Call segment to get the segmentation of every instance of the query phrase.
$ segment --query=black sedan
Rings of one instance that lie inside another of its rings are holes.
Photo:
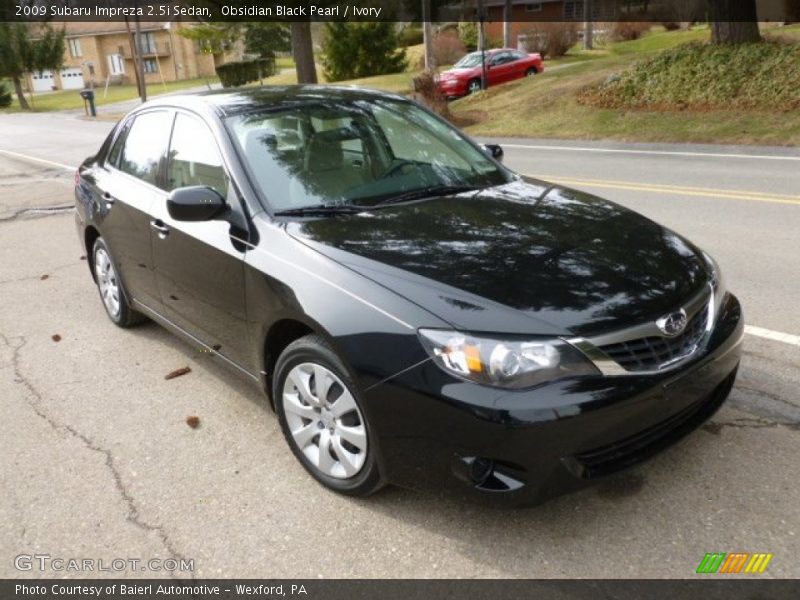
[[[127,328],[149,317],[196,344],[265,391],[297,460],[322,484],[341,493],[365,496],[387,483],[420,488],[447,488],[473,496],[529,504],[572,489],[649,457],[696,428],[722,404],[731,390],[739,362],[743,323],[739,302],[726,290],[716,262],[684,238],[613,202],[513,173],[497,161],[498,148],[488,151],[415,103],[394,95],[348,88],[298,86],[169,97],[142,105],[118,123],[97,154],[84,162],[76,175],[77,227],[107,314],[116,325]]]

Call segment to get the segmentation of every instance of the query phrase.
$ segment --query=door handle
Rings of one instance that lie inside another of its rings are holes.
[[[151,228],[158,232],[159,238],[164,239],[170,232],[170,228],[166,225],[159,219],[150,222]]]

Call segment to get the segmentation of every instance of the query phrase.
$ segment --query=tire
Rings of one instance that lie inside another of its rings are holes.
[[[121,280],[118,275],[115,261],[102,237],[97,237],[92,250],[92,265],[99,294],[107,315],[114,324],[122,328],[129,328],[145,321],[147,317],[131,308],[129,301],[129,296],[124,288]]]
[[[366,419],[358,388],[342,362],[325,341],[317,335],[309,335],[292,342],[283,352],[276,363],[272,393],[278,418],[285,438],[296,458],[317,481],[333,491],[350,496],[365,496],[373,493],[383,486],[376,459],[375,437]],[[318,396],[317,379],[324,381],[323,399]]]
[[[469,81],[467,85],[467,94],[470,95],[479,91],[481,91],[481,80],[476,78]]]
[[[532,77],[538,74],[538,72],[536,68],[532,67],[527,69],[525,73],[525,77]]]

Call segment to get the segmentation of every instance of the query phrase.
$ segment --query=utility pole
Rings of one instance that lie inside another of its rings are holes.
[[[143,62],[141,55],[141,26],[138,13],[135,18],[135,42],[134,46],[135,50],[134,61],[137,72],[140,85],[139,91],[142,102],[147,102],[147,97],[146,84],[144,76]],[[134,9],[138,8],[138,2],[134,1]]]
[[[584,43],[583,45],[585,50],[593,50],[593,27],[592,4],[592,0],[584,0]]]
[[[477,8],[478,12],[478,43],[481,54],[481,89],[485,90],[488,87],[486,58],[485,47],[485,30],[484,25],[486,18],[486,10],[484,6],[483,0],[478,0],[478,4]]]

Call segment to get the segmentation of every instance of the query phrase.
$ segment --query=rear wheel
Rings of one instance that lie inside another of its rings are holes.
[[[375,458],[374,438],[371,433],[356,386],[341,361],[323,339],[315,335],[308,335],[290,344],[281,355],[276,365],[273,389],[276,411],[286,440],[296,457],[311,475],[328,488],[340,493],[356,496],[368,495],[380,488],[382,483]]]
[[[476,78],[469,81],[467,89],[469,94],[472,94],[482,90],[481,84],[481,80]]]
[[[525,73],[525,77],[531,77],[535,76],[538,72],[535,67],[531,67],[527,69]]]
[[[98,237],[94,244],[92,253],[95,278],[100,296],[107,314],[113,323],[123,328],[127,328],[142,322],[147,319],[142,314],[132,309],[128,301],[128,296],[118,275],[115,263],[107,246],[102,237]]]

